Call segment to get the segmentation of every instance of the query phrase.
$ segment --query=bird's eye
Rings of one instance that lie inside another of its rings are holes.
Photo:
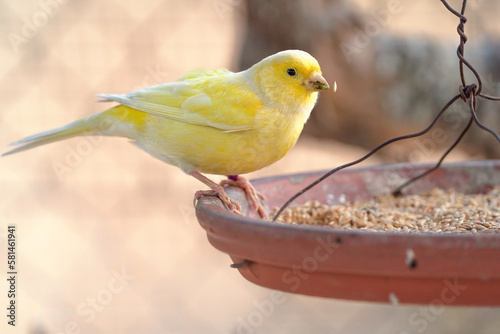
[[[288,68],[286,71],[289,76],[295,76],[296,74],[296,70],[292,68]]]

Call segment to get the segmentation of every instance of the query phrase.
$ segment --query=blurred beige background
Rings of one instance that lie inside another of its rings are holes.
[[[210,246],[194,215],[192,197],[203,185],[174,168],[155,160],[123,140],[114,138],[77,138],[0,159],[0,269],[6,274],[6,225],[16,224],[18,240],[18,316],[16,329],[6,326],[5,311],[7,286],[4,278],[0,282],[0,301],[3,311],[0,326],[1,333],[244,333],[496,333],[500,323],[500,312],[496,309],[461,308],[445,307],[416,323],[430,309],[425,306],[391,306],[289,295],[269,313],[263,314],[258,307],[271,296],[271,291],[251,284],[229,267],[230,259]],[[0,145],[6,152],[8,143],[39,131],[59,126],[108,107],[94,102],[97,93],[120,93],[174,79],[186,71],[198,67],[238,69],[245,30],[245,3],[241,0],[138,1],[1,0],[0,6],[0,95],[2,110],[0,117]],[[331,168],[360,157],[366,150],[330,140],[304,136],[284,160],[249,176],[254,177]],[[456,43],[455,28],[457,21],[439,5],[427,8],[404,1],[405,10],[383,27],[384,31],[399,31],[400,35],[419,34]],[[442,29],[430,28],[430,24],[408,27],[406,21],[417,16],[443,22]],[[370,12],[387,6],[387,2],[375,1],[356,8]],[[339,92],[351,89],[334,77],[335,69],[324,70],[327,80],[338,80]],[[471,7],[477,12],[487,1],[475,1]],[[469,154],[456,152],[453,159],[471,159]],[[426,155],[427,160],[434,160],[439,154],[433,151]],[[383,158],[377,157],[367,163],[381,163]]]

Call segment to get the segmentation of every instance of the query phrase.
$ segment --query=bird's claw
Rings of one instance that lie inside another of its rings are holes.
[[[267,214],[263,206],[258,199],[265,201],[266,197],[262,194],[257,191],[250,182],[245,178],[237,175],[236,179],[226,179],[221,181],[219,185],[224,186],[229,185],[238,187],[244,190],[247,196],[251,202],[253,207],[254,207],[256,212],[264,219],[268,218]]]
[[[218,197],[227,208],[229,211],[238,215],[242,215],[241,210],[241,205],[227,196],[224,191],[220,192],[213,190],[205,190],[201,191],[196,192],[194,197],[193,204],[196,205],[196,202],[203,196],[214,196]]]

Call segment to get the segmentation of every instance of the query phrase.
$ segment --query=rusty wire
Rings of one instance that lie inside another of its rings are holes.
[[[443,154],[438,161],[433,167],[418,175],[410,179],[395,189],[392,193],[395,195],[401,195],[403,189],[412,183],[439,168],[446,157],[459,143],[474,123],[481,129],[490,133],[500,142],[500,137],[497,133],[480,122],[477,116],[477,99],[480,98],[496,101],[500,101],[500,97],[491,96],[482,93],[483,85],[480,75],[470,63],[465,58],[464,54],[465,44],[467,40],[464,27],[468,19],[464,16],[467,0],[463,0],[461,11],[459,12],[454,9],[448,4],[446,0],[440,0],[446,8],[460,19],[460,23],[457,27],[457,31],[460,37],[460,42],[457,51],[457,56],[459,60],[459,68],[461,84],[459,87],[459,93],[452,98],[439,112],[430,124],[424,130],[411,134],[396,137],[381,143],[364,156],[356,160],[332,169],[294,195],[282,206],[273,219],[274,222],[279,216],[294,200],[336,172],[364,161],[384,147],[394,142],[406,139],[413,138],[423,135],[430,131],[441,117],[448,109],[452,105],[459,99],[469,104],[470,118],[467,124],[455,141]],[[477,83],[467,85],[464,72],[465,67],[471,71],[475,77]]]

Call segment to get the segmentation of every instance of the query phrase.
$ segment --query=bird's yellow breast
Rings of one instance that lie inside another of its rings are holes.
[[[187,172],[194,170],[205,173],[224,175],[242,174],[258,170],[267,166],[282,158],[295,144],[302,130],[303,122],[286,122],[279,118],[268,118],[258,127],[250,130],[234,132],[225,132],[212,128],[171,121],[163,119],[150,120],[148,127],[150,136],[149,140],[153,145],[155,150],[166,158],[175,160],[177,165]]]

